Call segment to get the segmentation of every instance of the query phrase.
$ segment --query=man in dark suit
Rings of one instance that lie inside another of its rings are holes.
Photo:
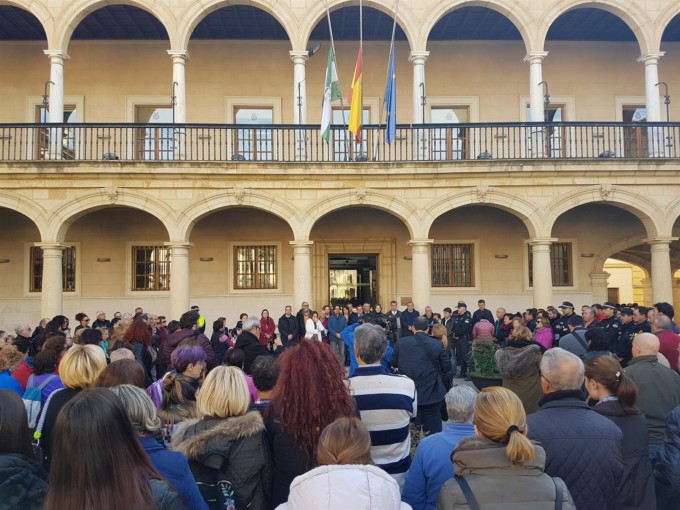
[[[415,333],[410,336],[402,337],[395,345],[392,357],[392,365],[405,375],[414,381],[417,393],[417,412],[416,423],[421,424],[425,433],[431,434],[442,431],[441,410],[446,392],[443,379],[449,379],[451,371],[450,359],[441,342],[427,335],[428,321],[426,317],[417,317],[414,321],[413,326]]]

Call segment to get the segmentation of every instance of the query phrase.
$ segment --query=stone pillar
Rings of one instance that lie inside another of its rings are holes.
[[[312,280],[311,275],[311,252],[314,241],[299,240],[289,242],[294,251],[294,279],[293,298],[294,306],[299,306],[303,301],[307,301],[313,310]]]
[[[65,52],[59,50],[43,50],[50,60],[50,81],[48,114],[49,123],[60,124],[64,123],[64,62],[70,58]],[[54,128],[49,131],[50,148],[49,146],[49,159],[61,159],[62,155],[62,129],[58,128]]]
[[[429,51],[412,51],[409,56],[409,60],[413,66],[413,102],[412,123],[416,125],[424,124],[426,120],[422,103],[422,98],[426,96],[425,73],[425,64],[429,55]],[[427,129],[415,130],[413,137],[413,152],[415,157],[419,160],[424,160],[429,159]]]
[[[173,122],[177,124],[186,124],[187,120],[186,113],[186,88],[185,67],[186,63],[189,59],[189,53],[185,50],[167,50],[172,60],[173,72],[173,80],[172,87],[174,106]],[[175,146],[174,144],[175,159],[183,159],[186,153],[186,134],[185,129],[174,129]]]
[[[590,273],[591,282],[592,302],[595,303],[604,303],[608,301],[608,280],[611,275],[607,271]]]
[[[431,239],[425,239],[421,240],[410,240],[408,244],[411,246],[412,254],[412,292],[411,290],[412,300],[416,308],[422,311],[426,306],[430,305],[431,293],[431,261],[430,257],[431,247],[434,241]]]
[[[551,261],[551,245],[558,239],[548,238],[537,238],[529,241],[532,250],[533,264],[533,306],[536,308],[544,308],[552,304],[552,294],[553,288],[552,284]]]
[[[540,84],[543,80],[542,73],[542,62],[549,52],[539,51],[530,51],[525,57],[523,61],[529,63],[530,69],[530,115],[528,120],[531,122],[545,122],[544,102],[543,85]],[[531,157],[536,158],[545,156],[545,151],[544,140],[545,134],[543,128],[533,127],[529,127],[530,132],[529,136],[531,148]]]
[[[36,244],[42,249],[43,261],[41,303],[41,316],[50,318],[63,313],[63,251],[67,246],[63,244],[54,242],[45,242]]]
[[[640,280],[641,287],[642,285],[643,298],[642,302],[638,304],[640,304],[643,306],[649,307],[653,305],[652,294],[652,282],[651,278],[644,278]]]
[[[654,303],[661,302],[673,303],[673,296],[671,266],[670,255],[670,243],[679,239],[675,237],[657,237],[655,238],[645,239],[644,242],[650,245],[651,257],[652,298]]]
[[[658,69],[658,61],[666,53],[660,52],[658,53],[647,53],[642,55],[638,58],[638,62],[643,63],[645,71],[645,87],[647,122],[661,122],[661,109],[660,92],[657,83],[659,82]],[[648,152],[650,157],[663,157],[665,150],[665,140],[663,129],[659,127],[648,128]]]
[[[306,64],[309,58],[308,51],[290,51],[289,54],[294,66],[294,124],[299,125],[307,123],[307,105],[306,82]],[[295,155],[297,160],[301,161],[306,159],[306,132],[302,129],[296,130],[295,139]]]
[[[182,241],[171,241],[163,244],[169,248],[171,258],[170,275],[170,317],[175,320],[179,320],[180,316],[190,309],[190,282],[189,259],[189,251],[193,244]]]

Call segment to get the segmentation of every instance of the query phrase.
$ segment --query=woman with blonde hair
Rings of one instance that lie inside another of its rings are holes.
[[[440,323],[437,323],[432,326],[432,332],[431,336],[442,341],[444,350],[447,350],[448,346],[448,333],[446,328],[447,327]]]
[[[560,478],[552,478],[544,473],[546,457],[544,450],[539,444],[528,440],[526,414],[519,398],[509,389],[498,387],[490,387],[482,390],[475,399],[473,422],[477,436],[463,439],[452,453],[455,477],[444,484],[439,497],[437,508],[441,510],[453,510],[486,507],[502,504],[504,508],[531,508],[535,510],[561,509],[572,510],[576,508],[565,484]]]
[[[344,510],[348,508],[364,508],[374,510],[403,510],[412,508],[406,503],[402,503],[398,484],[391,476],[381,469],[374,466],[371,457],[371,442],[370,435],[364,424],[357,417],[343,417],[334,421],[325,428],[320,437],[317,452],[317,459],[319,466],[304,474],[295,478],[290,488],[289,501],[278,506],[276,510],[305,510],[312,508],[319,510]]]
[[[271,458],[262,417],[258,411],[248,412],[250,396],[247,384],[242,372],[236,367],[218,366],[209,373],[197,395],[196,408],[198,419],[184,421],[176,430],[172,438],[173,449],[182,453],[188,457],[191,470],[209,507],[214,510],[228,508],[231,504],[236,508],[268,508],[271,476]]]

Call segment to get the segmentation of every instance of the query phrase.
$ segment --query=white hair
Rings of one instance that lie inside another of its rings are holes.
[[[555,390],[577,390],[582,387],[584,380],[584,366],[582,360],[575,355],[561,348],[553,348],[545,352],[542,357],[540,364],[541,375],[549,382],[551,387]]]
[[[474,411],[474,404],[477,394],[475,390],[468,386],[453,386],[445,396],[446,405],[449,421],[456,423],[472,423]]]

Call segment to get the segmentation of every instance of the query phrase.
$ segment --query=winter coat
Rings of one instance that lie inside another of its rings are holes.
[[[272,462],[264,425],[261,415],[255,411],[241,416],[226,418],[208,418],[186,421],[181,424],[173,436],[172,443],[173,449],[182,453],[189,459],[189,465],[198,485],[210,479],[215,470],[219,470],[233,486],[239,499],[254,509],[268,509],[268,496],[270,491]]]
[[[323,334],[325,329],[321,320],[317,320],[316,324],[311,318],[306,320],[306,326],[304,338],[308,340],[313,340],[322,341]]]
[[[678,346],[680,343],[680,336],[671,330],[660,330],[654,333],[660,341],[660,345],[659,352],[667,358],[670,364],[671,369],[678,371]]]
[[[213,332],[210,339],[210,343],[214,353],[217,364],[223,364],[225,360],[225,355],[229,347],[228,339],[228,335],[222,331],[218,330]]]
[[[6,453],[0,455],[0,509],[5,510],[19,509],[24,510],[42,510],[43,502],[47,489],[47,474],[42,467],[24,455]]]
[[[145,379],[144,383],[146,388],[147,387],[154,383],[152,372],[154,366],[152,356],[145,344],[138,342],[132,344],[135,359],[142,367],[144,369]]]
[[[476,309],[472,314],[472,324],[474,325],[483,319],[488,320],[493,326],[494,320],[491,310],[486,309],[482,310]],[[493,332],[492,334],[489,336],[493,336]]]
[[[543,327],[534,331],[533,336],[534,341],[542,345],[545,349],[549,349],[553,347],[554,334],[550,327]]]
[[[208,369],[214,368],[218,363],[209,339],[199,331],[190,328],[176,331],[168,336],[168,339],[163,343],[162,351],[159,356],[162,360],[161,364],[168,368],[171,367],[171,355],[183,339],[195,336],[198,343],[204,350],[206,354],[206,361]]]
[[[654,473],[656,480],[656,493],[658,501],[658,507],[667,510],[676,510],[680,509],[680,406],[678,406],[669,415],[666,427],[666,438],[663,449],[654,466]]]
[[[0,372],[0,389],[6,389],[11,390],[18,394],[21,398],[23,396],[24,390],[18,380],[13,377],[8,369],[4,371]]]
[[[389,475],[379,468],[371,465],[329,465],[318,467],[296,478],[291,485],[288,502],[278,506],[276,510],[338,510],[359,509],[382,510],[401,510],[412,509],[407,503],[402,503],[397,482]]]
[[[622,443],[623,435],[621,429],[610,420],[601,416],[585,403],[583,392],[578,391],[559,391],[545,395],[539,403],[540,407],[539,411],[527,417],[529,438],[540,442],[546,453],[546,463],[545,472],[551,476],[561,478],[566,484],[574,500],[575,506],[580,510],[617,510],[616,502],[623,473]]]
[[[260,343],[266,347],[275,337],[276,325],[274,321],[271,317],[267,317],[267,319],[261,318],[260,321],[260,334],[259,339]]]
[[[347,327],[347,322],[345,318],[342,314],[338,315],[332,314],[328,319],[328,323],[329,339],[333,341],[337,341],[342,342],[342,339],[337,338],[336,334],[341,334],[344,328]]]
[[[19,382],[23,390],[25,391],[28,379],[33,373],[33,357],[27,357],[17,368],[13,373],[12,371],[12,376]]]
[[[501,506],[505,510],[523,510],[527,508],[538,510],[554,510],[558,485],[562,488],[562,510],[576,510],[574,502],[564,482],[558,478],[552,478],[544,473],[546,454],[540,444],[535,444],[535,460],[526,461],[520,466],[514,466],[506,454],[506,446],[481,437],[471,437],[462,440],[451,455],[455,476],[464,478],[468,483],[472,492],[480,506],[487,508],[494,508],[494,504]],[[450,479],[444,485],[440,493],[437,508],[441,510],[461,510],[470,508],[460,487],[454,479]]]
[[[299,323],[297,317],[293,315],[287,316],[284,314],[279,318],[278,325],[279,332],[282,342],[285,346],[289,341],[293,342],[296,341],[300,331],[299,327]],[[292,335],[292,338],[289,340],[287,335]]]
[[[484,338],[488,337],[493,338],[494,336],[494,327],[493,322],[491,322],[485,318],[483,318],[474,324],[472,331],[472,335],[474,339],[480,338]]]
[[[185,510],[185,506],[180,496],[167,481],[152,478],[150,481],[151,490],[156,506],[156,510]]]
[[[61,409],[73,398],[78,395],[81,389],[69,388],[65,388],[60,390],[56,390],[50,397],[49,404],[43,407],[41,413],[42,420],[42,413],[45,413],[45,417],[40,443],[47,457],[47,470],[51,462],[51,450],[52,432],[56,423],[56,420]]]
[[[243,350],[245,355],[245,360],[243,369],[246,374],[250,374],[252,362],[259,356],[264,355],[271,355],[272,353],[264,346],[260,343],[259,338],[250,332],[243,331],[238,337],[234,345],[235,347]]]
[[[405,335],[411,334],[410,333],[408,328],[414,325],[413,324],[415,319],[421,315],[415,308],[412,312],[407,309],[401,312],[401,318],[402,334]]]
[[[594,411],[613,421],[623,432],[623,453],[624,470],[617,501],[617,510],[655,510],[656,502],[652,466],[649,458],[646,420],[643,414],[626,414],[618,400],[608,400],[599,403],[593,407]]]
[[[647,420],[650,444],[660,444],[664,442],[666,421],[669,414],[676,406],[680,405],[680,375],[670,369],[659,364],[656,356],[652,355],[634,357],[625,370],[626,374],[634,380],[638,388],[638,396],[636,404],[645,416]]]
[[[538,404],[543,395],[541,387],[539,366],[542,354],[538,345],[519,341],[511,341],[509,346],[496,351],[495,357],[498,368],[503,378],[503,386],[514,392],[521,400],[527,414],[535,413],[539,408]],[[550,332],[549,328],[545,329]]]

